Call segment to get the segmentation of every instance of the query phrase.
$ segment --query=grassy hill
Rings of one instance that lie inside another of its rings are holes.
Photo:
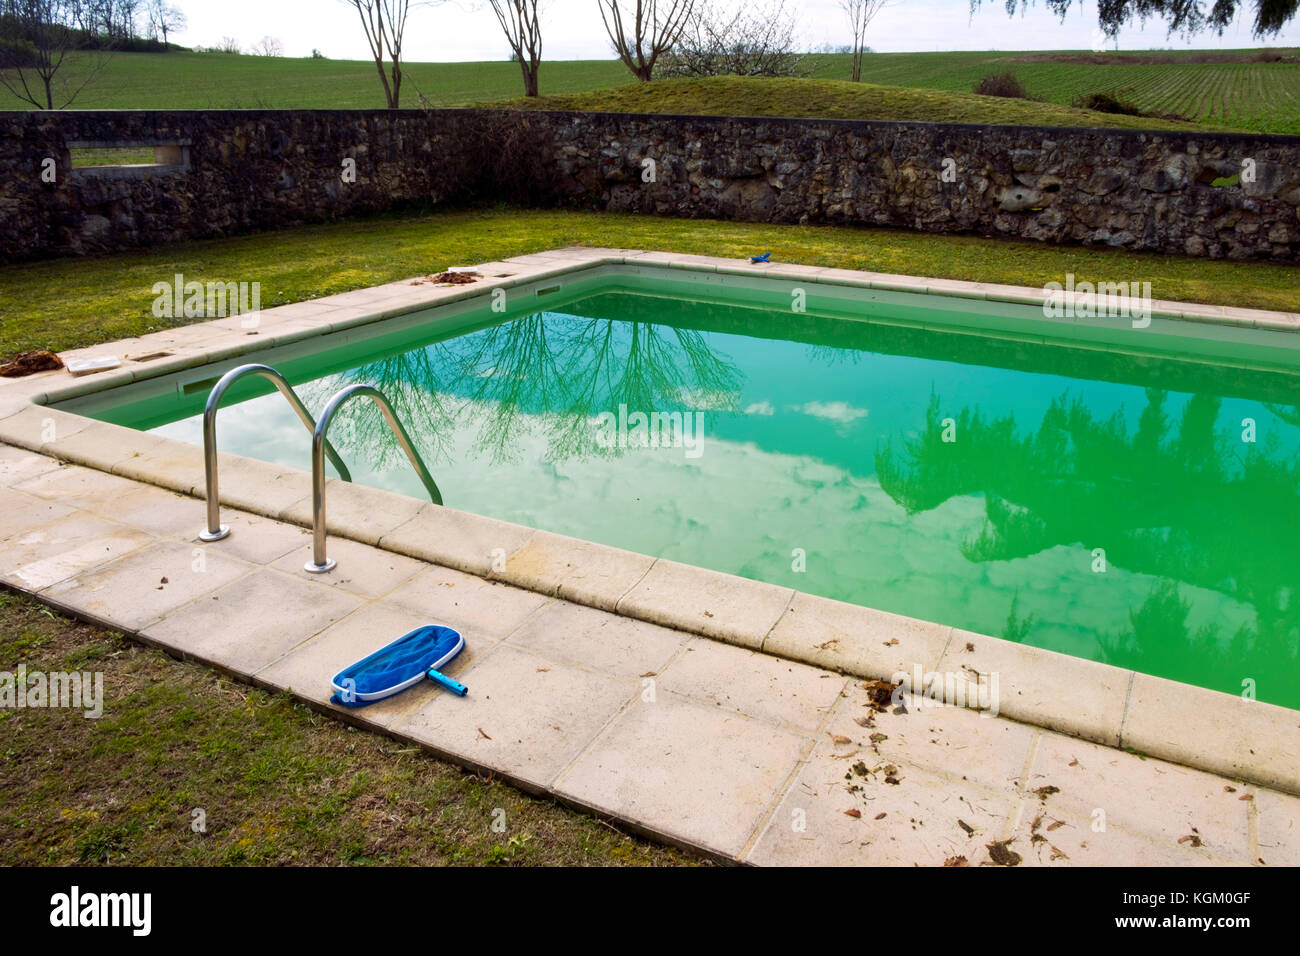
[[[595,91],[509,100],[501,104],[519,108],[724,115],[794,116],[1013,125],[1079,126],[1117,128],[1199,129],[1197,124],[1151,118],[1105,114],[1055,104],[944,91],[819,79],[770,79],[729,76],[694,79],[663,80]]]
[[[1133,52],[1098,56],[1084,52],[972,52],[868,54],[862,79],[876,88],[849,91],[838,85],[768,90],[763,96],[735,87],[705,87],[691,95],[667,86],[657,92],[637,91],[628,72],[616,61],[559,61],[542,64],[541,89],[552,106],[614,110],[632,108],[738,113],[747,112],[910,119],[1086,124],[1091,115],[1060,111],[1087,93],[1110,92],[1150,112],[1177,114],[1210,126],[1300,135],[1300,53],[1283,49],[1274,63],[1261,60],[1259,51]],[[368,61],[322,60],[191,53],[120,54],[91,82],[74,105],[79,108],[377,108],[384,104],[373,64]],[[522,91],[518,67],[508,62],[405,64],[404,104],[446,106],[511,99]],[[947,94],[968,94],[975,81],[989,72],[1014,71],[1039,102],[981,102],[959,97],[944,103]],[[846,55],[811,55],[803,62],[812,80],[841,81],[849,78],[850,62]],[[1100,125],[1161,126],[1159,121],[1107,117]],[[0,108],[23,108],[20,102],[0,89]],[[732,104],[718,98],[721,91],[740,97]],[[73,57],[67,79],[75,81],[78,63]],[[561,101],[556,96],[601,93]],[[913,93],[887,92],[881,87],[898,87]]]

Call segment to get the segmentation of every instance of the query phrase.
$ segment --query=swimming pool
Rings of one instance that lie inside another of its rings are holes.
[[[356,381],[377,385],[391,398],[451,507],[1239,694],[1248,680],[1262,700],[1300,708],[1300,540],[1300,359],[1263,336],[1164,319],[1137,330],[1126,320],[1050,320],[1039,307],[781,281],[615,269],[508,298],[501,313],[486,298],[244,358],[271,362],[291,381],[314,414],[339,387]],[[199,445],[202,404],[226,362],[77,398],[59,407]],[[308,439],[289,406],[261,382],[244,381],[230,391],[218,421],[221,449],[309,469]],[[354,403],[330,432],[355,481],[423,497],[423,490],[371,405]]]

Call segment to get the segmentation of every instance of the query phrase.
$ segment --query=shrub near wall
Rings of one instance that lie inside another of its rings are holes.
[[[463,110],[377,111],[121,111],[0,114],[0,258],[11,260],[50,255],[98,253],[130,246],[231,234],[376,211],[479,199],[767,222],[888,225],[937,232],[968,232],[1064,243],[1092,243],[1197,256],[1300,261],[1300,137],[906,123]],[[68,149],[87,146],[155,146],[158,166],[73,170]]]

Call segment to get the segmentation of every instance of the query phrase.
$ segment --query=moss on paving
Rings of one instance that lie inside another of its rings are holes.
[[[344,724],[281,695],[266,694],[194,663],[182,662],[101,629],[61,617],[30,598],[0,589],[0,670],[103,672],[103,717],[87,720],[79,709],[0,709],[0,865],[222,865],[239,864],[681,865],[699,862],[690,856],[628,836],[595,819],[440,762],[416,748]],[[192,828],[195,807],[206,812],[206,833]],[[491,829],[497,808],[504,811],[504,833]]]
[[[1080,280],[1151,281],[1155,298],[1290,311],[1296,307],[1294,266],[1255,262],[1235,262],[1127,252],[1101,247],[1078,247],[875,228],[773,225],[587,212],[499,208],[373,217],[232,238],[179,244],[94,259],[67,258],[0,267],[0,358],[31,348],[62,350],[130,337],[185,322],[154,318],[152,285],[182,272],[188,280],[260,281],[263,308],[440,271],[450,265],[483,262],[568,245],[676,251],[738,258],[770,250],[775,261],[1040,287],[1073,272]]]
[[[491,106],[539,109],[645,113],[801,117],[956,123],[1177,130],[1223,129],[1187,121],[1109,114],[1049,102],[977,95],[973,93],[802,78],[721,77],[662,80],[613,88],[495,102]]]

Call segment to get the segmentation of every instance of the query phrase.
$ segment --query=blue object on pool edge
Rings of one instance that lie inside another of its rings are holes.
[[[458,655],[465,645],[464,637],[454,629],[439,625],[426,625],[415,629],[338,673],[331,681],[334,692],[331,702],[345,706],[360,707],[399,693],[417,683],[426,676],[459,696],[465,696],[468,688],[437,670]]]
[[[771,252],[768,252],[761,255],[750,257],[750,263],[769,263]]]

